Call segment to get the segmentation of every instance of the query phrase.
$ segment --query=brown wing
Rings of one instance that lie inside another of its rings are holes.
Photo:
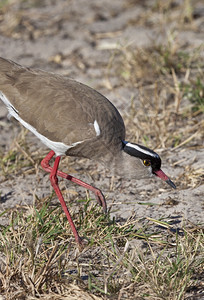
[[[19,113],[20,117],[35,128],[40,133],[53,141],[60,142],[70,145],[79,141],[89,141],[102,138],[105,143],[113,143],[114,139],[120,140],[125,138],[125,130],[123,121],[117,109],[103,96],[94,90],[82,84],[68,78],[39,70],[25,68],[13,62],[0,58],[0,89]],[[101,133],[99,137],[96,137],[96,132],[93,125],[95,120],[98,122]]]

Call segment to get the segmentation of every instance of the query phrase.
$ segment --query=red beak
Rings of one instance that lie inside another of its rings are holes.
[[[170,180],[164,172],[160,169],[161,170],[155,171],[153,171],[153,173],[164,181],[168,184],[173,188],[176,189],[176,187],[174,183]]]

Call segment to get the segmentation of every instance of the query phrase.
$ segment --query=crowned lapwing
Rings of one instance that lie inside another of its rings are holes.
[[[51,150],[47,156],[42,160],[41,165],[44,170],[50,173],[50,181],[58,197],[69,222],[77,243],[81,245],[82,240],[79,236],[58,185],[58,176],[62,177],[80,185],[94,192],[99,203],[103,208],[105,212],[107,208],[105,198],[100,190],[70,175],[58,170],[60,159],[62,155],[81,157],[90,159],[94,159],[105,164],[117,174],[125,178],[134,179],[139,179],[148,177],[155,175],[163,180],[175,189],[174,184],[165,174],[161,169],[161,160],[158,154],[151,150],[143,146],[125,141],[125,128],[123,120],[120,114],[113,104],[106,98],[95,90],[81,83],[66,77],[36,69],[26,68],[10,60],[0,58],[0,97],[7,107],[10,116],[12,116],[33,133]],[[48,164],[55,154],[55,159],[53,168]]]

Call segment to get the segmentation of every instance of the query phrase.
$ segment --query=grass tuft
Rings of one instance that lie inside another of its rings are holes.
[[[69,225],[60,207],[52,204],[49,197],[41,205],[19,210],[15,209],[5,212],[9,219],[9,224],[5,226],[1,225],[0,244],[1,261],[0,266],[0,294],[11,299],[25,299],[27,294],[32,295],[32,299],[36,299],[48,293],[53,293],[57,294],[68,293],[71,284],[77,284],[84,292],[93,293],[101,297],[115,295],[119,293],[123,293],[132,299],[138,295],[160,299],[183,299],[186,291],[200,284],[199,278],[194,278],[194,274],[202,274],[203,259],[202,255],[203,247],[203,234],[201,228],[188,227],[179,233],[172,234],[171,225],[165,220],[144,219],[138,220],[132,218],[123,223],[117,222],[108,215],[103,215],[100,208],[88,200],[79,202],[80,209],[77,214],[72,215],[81,235],[88,241],[86,248],[80,253],[75,243]],[[136,246],[138,242],[144,245],[138,250]],[[168,229],[166,236],[162,233]]]

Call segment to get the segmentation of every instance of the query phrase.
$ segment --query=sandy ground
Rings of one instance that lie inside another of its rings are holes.
[[[154,25],[159,17],[156,13],[150,16],[152,26],[135,25],[133,20],[138,20],[152,4],[152,1],[138,2],[138,5],[126,5],[132,1],[119,0],[115,1],[94,1],[80,0],[76,1],[43,1],[44,5],[40,6],[23,7],[18,14],[19,4],[12,6],[12,10],[1,24],[0,47],[0,55],[27,66],[39,68],[67,75],[98,90],[114,103],[126,120],[130,109],[130,97],[139,95],[137,87],[124,87],[117,83],[117,73],[111,77],[112,88],[110,90],[107,78],[107,68],[109,64],[112,51],[119,45],[126,45],[131,44],[132,47],[149,47],[154,42],[161,42],[167,33],[168,28]],[[177,185],[177,189],[173,190],[164,183],[156,179],[136,181],[128,181],[123,178],[114,178],[101,166],[96,162],[91,162],[84,160],[69,159],[62,164],[63,170],[100,188],[106,196],[108,206],[112,208],[112,213],[118,220],[127,218],[133,215],[137,218],[148,217],[157,219],[163,218],[172,222],[176,228],[182,226],[184,219],[196,224],[202,223],[204,219],[204,186],[202,182],[187,184],[182,184],[186,169],[196,170],[204,167],[204,149],[190,149],[184,145],[175,150],[167,149],[161,153],[163,161],[163,169]],[[51,190],[48,175],[40,168],[39,172],[29,172],[25,175],[25,170],[14,175],[10,174],[6,179],[1,175],[1,183],[0,188],[1,194],[0,211],[19,205],[28,205],[33,203],[36,195],[41,198],[50,194]],[[21,130],[20,125],[11,123],[7,118],[7,112],[4,105],[0,102],[0,128],[1,132],[0,147],[0,152],[7,152],[13,145],[13,141]],[[188,43],[190,50],[202,44],[203,34],[198,31],[185,30],[178,33],[178,38],[183,44]],[[69,183],[61,183],[67,187],[66,201],[85,196],[85,190]],[[28,132],[27,137],[27,143],[30,148],[46,152],[44,147]],[[20,27],[15,27],[17,15],[22,21]],[[156,205],[141,205],[145,203]]]

